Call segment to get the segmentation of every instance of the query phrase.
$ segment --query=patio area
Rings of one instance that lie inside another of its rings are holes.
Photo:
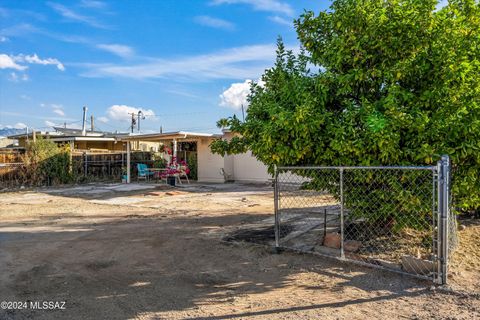
[[[177,182],[182,185],[182,179],[189,183],[188,175],[193,168],[195,168],[198,180],[204,182],[223,182],[224,178],[221,173],[223,166],[223,157],[212,154],[209,148],[210,142],[217,138],[221,137],[221,135],[186,132],[180,131],[179,132],[148,134],[131,135],[121,138],[121,141],[126,142],[126,183],[132,182],[131,161],[132,149],[151,148],[154,144],[162,154],[162,158],[165,162],[165,167],[155,167],[137,164],[138,178],[145,180],[164,180],[167,182],[170,178],[170,184]]]

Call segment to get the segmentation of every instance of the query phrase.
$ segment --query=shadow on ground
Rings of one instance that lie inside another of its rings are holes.
[[[51,188],[44,188],[34,189],[34,191],[54,196],[60,196],[69,198],[90,199],[109,199],[121,196],[140,195],[158,191],[163,191],[167,192],[172,191],[191,193],[210,193],[208,194],[239,192],[247,193],[270,192],[274,193],[271,183],[198,183],[194,182],[190,184],[183,184],[172,187],[164,183],[148,182],[135,182],[130,184],[110,183],[93,183],[71,186]]]
[[[60,222],[54,226],[36,225],[24,226],[12,223],[0,224],[1,301],[66,301],[66,310],[43,311],[35,310],[0,310],[0,319],[49,319],[53,317],[75,319],[129,319],[153,313],[170,319],[180,311],[180,318],[217,319],[248,318],[256,316],[267,317],[284,313],[348,306],[357,306],[371,302],[386,301],[403,297],[417,297],[431,294],[424,288],[429,284],[403,276],[336,262],[329,259],[289,253],[273,254],[269,248],[242,244],[227,244],[220,239],[226,235],[223,226],[234,226],[253,219],[265,219],[265,215],[233,214],[215,217],[135,217],[98,223],[87,223],[78,218]],[[290,290],[301,290],[315,294],[321,293],[330,298],[337,298],[336,302],[321,302],[313,300],[305,306],[279,307],[278,303],[262,305],[249,311],[233,307],[239,298],[255,307],[257,297],[278,292],[278,301],[295,301],[284,294]],[[223,315],[219,316],[214,311],[219,306],[223,308]],[[345,290],[353,290],[357,295],[345,295]]]

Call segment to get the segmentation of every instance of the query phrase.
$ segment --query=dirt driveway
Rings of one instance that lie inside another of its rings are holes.
[[[406,318],[423,319],[467,319],[480,318],[480,300],[476,294],[449,293],[431,288],[430,283],[391,273],[337,262],[324,258],[290,253],[272,254],[268,248],[246,244],[228,244],[221,239],[232,230],[272,214],[272,190],[267,186],[227,184],[223,185],[198,185],[174,190],[146,185],[90,185],[70,188],[0,193],[0,301],[65,301],[65,310],[0,310],[0,319],[293,319],[388,319]]]

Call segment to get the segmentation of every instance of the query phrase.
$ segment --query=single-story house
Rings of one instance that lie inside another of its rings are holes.
[[[228,155],[224,157],[220,155],[211,153],[210,144],[216,139],[221,138],[229,140],[235,135],[226,130],[221,134],[199,133],[180,131],[164,133],[140,134],[134,134],[127,136],[120,137],[117,139],[127,143],[127,163],[129,160],[133,144],[152,143],[157,143],[168,146],[172,146],[172,153],[176,158],[180,160],[184,159],[183,153],[187,152],[183,146],[187,147],[189,152],[196,152],[197,166],[197,174],[199,182],[224,182],[229,181],[252,182],[266,182],[272,177],[267,171],[267,167],[253,156],[250,151],[244,154]]]
[[[181,131],[162,133],[139,134],[131,133],[112,133],[97,131],[84,131],[77,129],[58,127],[53,127],[56,131],[48,132],[38,131],[13,135],[7,138],[17,140],[19,148],[25,148],[28,142],[40,136],[60,144],[70,145],[73,154],[118,153],[127,153],[127,162],[131,152],[137,151],[158,152],[165,146],[172,149],[171,151],[178,160],[185,160],[192,155],[197,162],[197,178],[199,182],[223,182],[230,181],[253,182],[265,182],[272,177],[267,173],[267,167],[252,156],[250,151],[243,154],[220,156],[211,152],[210,145],[215,139],[221,138],[229,140],[235,135],[229,131],[225,130],[220,134],[187,132]]]
[[[118,141],[117,138],[129,133],[111,133],[99,131],[87,131],[83,133],[81,129],[58,127],[53,127],[54,131],[38,131],[12,135],[7,138],[18,141],[18,148],[25,148],[28,142],[33,140],[34,138],[41,137],[45,139],[49,139],[59,144],[69,144],[74,153],[93,152],[122,152],[126,151],[126,147],[124,143]]]

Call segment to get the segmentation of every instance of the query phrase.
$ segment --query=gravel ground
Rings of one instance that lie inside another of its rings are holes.
[[[308,255],[289,253],[273,254],[269,248],[247,244],[230,244],[221,240],[226,234],[245,225],[271,216],[273,199],[271,189],[265,186],[227,184],[223,185],[197,185],[173,190],[162,186],[136,185],[131,188],[115,185],[99,185],[2,193],[0,199],[0,301],[65,301],[65,309],[47,310],[0,310],[0,319],[288,319],[368,319],[372,318],[455,319],[480,319],[480,301],[478,293],[479,266],[478,225],[471,222],[461,233],[461,245],[452,264],[452,286],[463,293],[436,289],[429,284],[409,277]],[[469,244],[471,239],[477,239],[474,245]]]

